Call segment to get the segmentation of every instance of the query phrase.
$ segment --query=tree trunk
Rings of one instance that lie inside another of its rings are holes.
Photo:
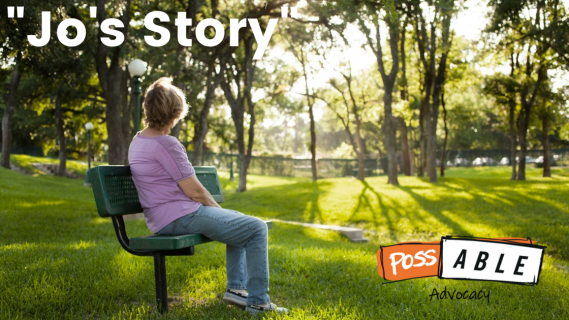
[[[408,23],[408,15],[405,20],[401,29],[400,43],[401,65],[401,82],[400,99],[404,101],[408,101],[409,99],[408,89],[408,85],[406,73],[406,52],[405,48],[406,30]],[[404,158],[405,160],[405,155]]]
[[[392,102],[393,92],[399,70],[400,59],[399,44],[399,24],[400,26],[399,14],[393,11],[387,10],[384,21],[386,23],[389,36],[389,45],[391,56],[391,70],[387,72],[384,62],[384,56],[382,47],[381,30],[380,25],[378,21],[373,21],[375,32],[375,40],[372,40],[369,29],[365,26],[365,22],[361,19],[359,20],[360,24],[364,30],[368,45],[375,55],[377,62],[378,70],[383,82],[384,96],[383,95],[384,107],[384,119],[383,130],[385,137],[385,146],[387,153],[388,168],[387,172],[388,178],[388,184],[399,185],[398,180],[398,167],[396,149],[396,144],[394,122],[392,111]],[[375,13],[373,19],[378,19]]]
[[[4,113],[2,120],[2,148],[1,161],[0,165],[5,168],[10,169],[11,138],[11,123],[16,101],[17,93],[21,77],[21,73],[19,71],[19,62],[17,61],[14,67],[14,69],[10,83]]]
[[[312,176],[312,180],[315,181],[318,179],[317,174],[316,150],[316,142],[315,123],[313,109],[313,105],[309,105],[309,109],[310,129],[310,140],[311,162]]]
[[[193,147],[194,151],[194,158],[193,160],[196,165],[202,165],[203,145],[207,134],[209,130],[208,123],[208,116],[215,97],[215,91],[220,81],[220,77],[215,76],[215,66],[212,62],[208,68],[207,85],[204,103],[202,108],[199,113],[197,122],[194,127]]]
[[[428,130],[427,165],[427,170],[430,182],[437,182],[436,163],[436,149],[437,145],[436,140],[436,133],[438,120],[440,100],[442,89],[445,82],[447,59],[451,44],[450,39],[450,34],[451,14],[447,12],[443,15],[442,22],[442,54],[439,62],[437,74],[434,83],[432,98],[432,111],[430,115]],[[434,47],[434,36],[431,37],[432,42],[431,46]],[[451,2],[451,7],[454,7],[454,3]],[[434,55],[433,51],[430,55]]]
[[[423,177],[426,171],[427,155],[427,138],[429,130],[430,120],[430,106],[434,75],[434,51],[435,53],[434,41],[436,35],[434,25],[431,26],[431,41],[429,41],[429,37],[426,26],[421,7],[417,4],[414,9],[416,18],[414,23],[415,35],[421,63],[423,67],[422,80],[423,81],[421,91],[422,97],[420,105],[419,122],[420,135],[419,139],[420,149],[418,173],[418,177]],[[427,61],[426,53],[428,49],[430,56]],[[432,47],[427,46],[430,42]]]
[[[518,166],[519,167],[518,172],[518,180],[523,181],[527,180],[526,179],[525,175],[526,155],[527,146],[526,143],[526,134],[522,131],[527,131],[520,128],[519,136],[520,148]]]
[[[522,181],[526,181],[525,173],[527,142],[526,138],[527,136],[527,124],[529,124],[529,115],[527,106],[522,103],[522,107],[518,119],[518,133],[520,148],[518,166],[518,180]]]
[[[358,116],[359,115],[355,114],[356,129],[355,136],[356,134],[356,139],[355,139],[358,152],[357,151],[358,165],[358,172],[357,179],[361,181],[365,181],[365,162],[364,157],[363,142],[362,140],[360,130],[361,132],[361,121]],[[357,110],[354,105],[354,112],[357,112]]]
[[[516,148],[517,144],[516,142],[517,138],[517,134],[515,128],[515,111],[516,105],[515,100],[511,99],[510,101],[509,112],[510,141],[510,163],[512,168],[512,172],[510,180],[516,180],[517,176],[516,167],[517,163],[516,162]]]
[[[447,113],[444,96],[444,88],[443,86],[443,91],[441,94],[441,103],[443,111],[444,133],[445,133],[443,142],[441,158],[440,163],[441,161],[440,168],[440,173],[441,177],[444,177],[445,159],[446,148],[448,137],[448,128],[447,117]]]
[[[549,115],[546,113],[542,119],[542,125],[543,157],[543,177],[551,177],[550,149],[549,132],[550,128]]]
[[[426,117],[425,113],[429,110],[428,103],[429,102],[421,101],[419,120],[419,124],[420,134],[419,138],[420,150],[419,159],[418,174],[419,178],[424,176],[426,156],[425,143],[426,138],[425,135],[425,127]]]
[[[245,152],[244,129],[244,120],[243,113],[237,114],[233,117],[233,111],[232,116],[235,124],[236,130],[236,135],[238,147],[239,171],[239,180],[238,185],[237,192],[243,192],[247,190],[247,181],[248,167],[250,163],[252,150],[254,139],[254,126],[256,121],[254,113],[250,114],[250,122],[248,142],[247,148],[247,152]],[[250,113],[254,107],[254,106],[249,107]]]
[[[314,102],[312,98],[311,100],[308,84],[308,76],[306,68],[304,49],[301,45],[300,49],[300,53],[297,57],[301,63],[303,70],[303,74],[305,82],[306,101],[308,105],[308,109],[310,122],[310,144],[311,160],[312,180],[315,181],[317,180],[317,174],[316,151],[316,142],[315,123],[313,109]]]
[[[245,148],[244,137],[244,117],[242,112],[234,112],[232,109],[232,118],[235,126],[236,134],[236,138],[238,153],[239,175],[239,181],[238,185],[237,192],[241,192],[246,191],[246,177],[247,173]]]
[[[388,168],[388,184],[399,185],[398,180],[398,167],[396,149],[396,144],[394,122],[392,111],[392,101],[393,93],[399,69],[399,54],[398,50],[399,34],[399,23],[398,16],[391,13],[387,16],[386,23],[388,28],[390,49],[392,62],[391,71],[387,74],[383,59],[382,44],[379,24],[375,24],[376,38],[376,47],[374,49],[378,64],[378,70],[382,78],[384,86],[384,121],[385,147],[387,152]],[[368,42],[371,46],[371,41],[368,37]]]
[[[533,91],[529,100],[527,98],[529,91],[528,85],[524,85],[520,91],[521,99],[521,108],[518,120],[518,133],[520,145],[520,151],[518,173],[518,180],[525,181],[526,179],[525,173],[527,144],[527,131],[529,126],[532,106],[535,102],[540,85],[546,76],[546,70],[542,64],[538,71],[538,78],[534,86]],[[530,64],[528,55],[528,65],[526,68],[526,74],[529,78],[531,74]]]
[[[58,176],[65,177],[66,175],[66,166],[67,154],[66,141],[64,129],[63,118],[63,114],[61,106],[61,97],[62,93],[58,91],[55,101],[55,120],[56,128],[58,133],[59,151],[59,159]]]
[[[108,83],[118,83],[120,86],[110,86],[110,89],[103,93],[106,103],[106,124],[108,136],[107,145],[108,143],[108,161],[109,165],[123,165],[128,161],[125,158],[124,145],[125,147],[122,117],[120,81],[122,70],[119,69],[119,72],[115,72],[118,79],[114,77],[110,77],[111,81]]]
[[[385,144],[386,149],[387,153],[388,167],[388,183],[394,185],[399,185],[398,181],[397,158],[396,152],[395,133],[394,126],[393,124],[394,120],[392,114],[392,96],[394,84],[394,80],[392,83],[385,81],[384,83],[385,93],[384,91],[385,120],[384,124]]]
[[[248,101],[250,120],[248,134],[248,140],[247,153],[245,156],[245,164],[240,172],[239,189],[242,191],[246,191],[246,184],[247,180],[246,179],[248,172],[248,167],[249,167],[252,155],[252,150],[254,142],[255,130],[256,119],[254,110],[255,104],[253,104],[251,100],[250,88],[249,86],[249,91],[247,94],[249,98]],[[245,179],[241,179],[242,175]],[[253,72],[252,70],[249,72]]]
[[[410,176],[414,175],[416,171],[416,167],[415,162],[416,156],[414,150],[415,141],[414,136],[414,128],[410,127],[409,133],[410,143],[411,147],[409,148],[410,168]]]
[[[511,96],[509,96],[508,105],[509,103],[509,121],[510,143],[510,164],[512,169],[510,181],[511,179],[513,181],[517,179],[517,166],[516,159],[517,137],[517,133],[515,127],[515,116],[516,106],[515,93],[510,92]],[[519,63],[519,55],[519,53],[515,60],[513,51],[510,55],[510,78],[515,81],[515,70]]]
[[[426,172],[430,182],[437,182],[436,167],[436,130],[438,117],[438,113],[437,116],[433,115],[427,120],[426,149]]]
[[[225,74],[224,78],[221,82],[221,86],[228,103],[231,109],[231,116],[235,125],[238,150],[239,168],[239,182],[237,192],[242,192],[246,191],[247,176],[248,166],[250,162],[254,138],[254,128],[256,120],[252,100],[251,91],[253,83],[255,67],[252,61],[252,52],[253,38],[251,37],[244,39],[245,51],[244,61],[242,66],[236,66],[235,71],[231,66],[240,62],[231,58],[231,51],[221,59],[221,73]],[[245,152],[244,131],[244,116],[245,110],[244,108],[245,100],[248,105],[248,109],[250,117],[249,138],[247,151],[247,155]],[[233,87],[237,88],[236,93],[233,92]]]
[[[410,176],[411,174],[411,163],[409,147],[408,134],[407,126],[403,117],[399,117],[400,123],[400,133],[401,145],[403,161],[403,172],[406,176]]]
[[[121,52],[124,44],[115,48],[110,48],[104,45],[101,41],[101,37],[107,36],[99,29],[97,37],[97,48],[94,53],[95,65],[100,84],[102,91],[102,95],[106,103],[106,118],[108,153],[108,163],[111,165],[122,165],[128,163],[127,154],[129,139],[125,139],[126,133],[130,132],[130,120],[124,122],[129,124],[128,128],[124,128],[123,117],[130,117],[130,112],[123,114],[126,107],[122,98],[124,89],[124,71],[122,67],[122,56]],[[117,28],[118,31],[122,32],[125,39],[128,39],[128,30],[130,23],[131,0],[126,0],[122,9],[122,14],[119,19],[124,23],[124,28]],[[103,0],[96,0],[97,12],[97,20],[100,26],[107,17],[107,1]]]

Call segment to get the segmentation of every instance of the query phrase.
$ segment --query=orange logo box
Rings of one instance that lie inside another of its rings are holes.
[[[432,242],[413,242],[401,243],[390,246],[382,246],[376,255],[378,266],[378,272],[384,279],[392,281],[398,281],[416,278],[421,278],[439,276],[440,255],[441,241],[434,241]],[[492,239],[484,239],[482,240],[509,243],[518,243],[535,244],[528,238],[494,238]]]
[[[377,253],[378,271],[380,276],[387,280],[397,281],[415,278],[419,278],[437,276],[440,256],[440,240],[433,242],[422,242],[402,243],[390,246],[382,247]]]

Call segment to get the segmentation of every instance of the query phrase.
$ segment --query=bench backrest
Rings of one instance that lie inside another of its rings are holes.
[[[101,217],[108,217],[112,216],[139,213],[144,212],[140,204],[137,191],[133,181],[130,166],[99,166],[89,170],[89,177],[93,190],[98,212]],[[216,169],[215,167],[194,167],[196,172],[196,176],[217,202],[223,202],[224,200]]]

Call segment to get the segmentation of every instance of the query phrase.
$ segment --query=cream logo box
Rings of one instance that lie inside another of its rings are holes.
[[[441,243],[441,253],[443,257],[440,261],[439,278],[444,279],[471,280],[482,280],[534,285],[538,283],[542,265],[545,247],[532,244],[500,242],[486,239],[443,237]]]

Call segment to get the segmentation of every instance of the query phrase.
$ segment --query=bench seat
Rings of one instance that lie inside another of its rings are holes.
[[[201,234],[186,234],[184,235],[167,236],[165,235],[153,235],[141,237],[131,238],[129,247],[134,250],[173,250],[185,248],[213,241]]]
[[[209,242],[213,241],[201,234],[186,234],[184,235],[175,235],[171,236],[167,235],[154,235],[132,238],[130,240],[129,248],[136,250],[173,250],[185,248]],[[272,221],[266,221],[268,229],[272,229]]]

